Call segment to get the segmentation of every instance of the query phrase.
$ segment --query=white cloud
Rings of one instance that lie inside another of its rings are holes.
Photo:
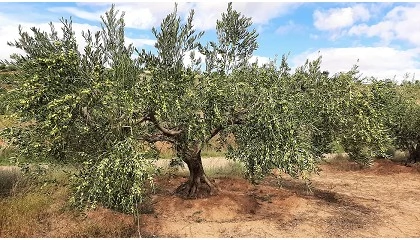
[[[319,39],[319,35],[315,34],[311,34],[309,35],[310,39],[316,40]]]
[[[101,11],[89,12],[78,8],[72,7],[52,7],[47,9],[48,11],[56,13],[60,13],[65,12],[70,14],[73,16],[91,21],[99,21],[101,15],[104,15],[105,11]]]
[[[146,45],[150,46],[154,46],[156,40],[151,39],[147,39],[133,38],[125,37],[125,40],[127,44],[133,43],[134,47],[139,48],[141,48]]]
[[[296,24],[294,21],[290,20],[285,24],[277,28],[275,32],[278,34],[283,35],[287,34],[291,32],[298,32],[303,30],[306,28],[302,25]]]
[[[341,8],[333,8],[326,10],[316,10],[313,14],[314,21],[314,25],[317,29],[330,31],[333,30],[339,30],[343,28],[351,26],[355,23],[359,21],[368,21],[370,17],[369,10],[363,5],[359,4],[351,7]]]
[[[166,15],[173,11],[174,7],[174,3],[164,2],[154,3],[136,2],[132,3],[116,3],[115,8],[120,13],[125,12],[124,20],[127,27],[145,30],[150,30],[152,27],[157,26]],[[87,20],[101,22],[101,16],[105,16],[105,12],[109,10],[112,4],[108,3],[79,3],[77,7],[56,7],[48,8],[49,11],[57,13],[68,13],[79,18]],[[180,3],[178,6],[178,11],[182,13],[185,3]],[[95,11],[89,11],[87,7],[94,7]]]
[[[9,25],[4,25],[0,26],[0,35],[9,37],[5,38],[0,39],[0,45],[5,47],[0,48],[0,59],[10,59],[10,55],[13,53],[18,53],[23,54],[23,51],[14,47],[6,46],[8,41],[12,42],[19,39],[18,24],[11,24]],[[75,32],[78,45],[78,50],[82,52],[86,44],[82,35],[82,31],[86,31],[89,30],[94,33],[99,29],[99,27],[87,24],[73,23],[73,31]],[[38,28],[42,31],[50,32],[50,28],[49,24],[37,24],[25,22],[21,23],[22,29],[25,32],[31,33],[30,27],[34,27]],[[60,27],[62,26],[61,22],[53,22],[54,26],[57,31],[59,36],[63,36],[62,35]]]
[[[381,21],[375,24],[369,25],[365,24],[361,24],[354,26],[348,30],[347,34],[351,36],[356,36],[379,37],[385,44],[390,42],[394,40],[401,40],[406,41],[416,46],[420,46],[420,33],[419,29],[420,21],[420,4],[414,4],[409,6],[398,6],[389,11]]]
[[[7,45],[7,42],[14,42],[15,38],[16,40],[18,36],[18,25],[14,24],[7,18],[1,15],[0,16],[0,36],[2,36],[0,39],[0,51],[0,60],[9,59],[9,56],[13,53],[24,53],[21,51],[17,51],[18,49],[11,47]]]
[[[248,17],[252,17],[252,21],[256,24],[267,24],[271,19],[282,16],[292,11],[297,8],[301,4],[297,3],[275,2],[266,2],[263,4],[259,2],[233,2],[233,8],[237,10],[243,14]],[[225,7],[224,11],[227,8]]]
[[[127,27],[147,30],[158,26],[161,22],[163,18],[173,11],[174,7],[174,2],[158,2],[153,3],[139,2],[137,3],[134,2],[130,3],[117,3],[115,8],[126,13],[124,19]],[[266,24],[272,19],[283,15],[295,9],[300,4],[296,3],[268,2],[263,4],[255,2],[233,2],[233,8],[248,17],[252,17],[253,24],[260,25]],[[178,12],[180,16],[186,17],[192,8],[195,11],[194,24],[198,30],[206,30],[215,29],[217,19],[220,19],[221,13],[226,11],[227,7],[227,2],[203,2],[192,3],[184,2],[178,3]],[[94,5],[96,9],[100,8],[100,10],[96,10],[92,12],[72,7],[59,7],[48,9],[53,12],[66,12],[81,18],[93,21],[99,21],[101,15],[110,8],[111,4],[84,3],[80,5],[86,7]]]
[[[145,30],[149,30],[153,27],[158,27],[164,17],[173,11],[174,7],[174,3],[163,3],[116,3],[116,9],[120,10],[125,12],[124,20],[127,27]],[[178,5],[178,12],[182,11],[182,3]]]
[[[300,3],[269,2],[262,4],[258,2],[234,2],[232,5],[234,10],[236,10],[247,17],[251,17],[254,24],[258,25],[262,25],[267,24],[270,20],[275,18],[286,14],[294,10]],[[199,30],[204,30],[215,29],[216,25],[216,20],[221,18],[221,14],[226,11],[227,7],[227,2],[199,2],[189,6],[190,8],[194,8],[196,13],[195,19],[195,24]]]
[[[197,61],[200,57],[201,61],[201,65],[203,68],[205,61],[205,55],[201,54],[198,50],[194,50],[194,57]],[[183,59],[183,62],[184,66],[191,66],[191,59],[190,57],[191,51],[187,51]]]
[[[380,79],[396,77],[397,80],[402,80],[405,73],[415,74],[416,76],[420,76],[420,48],[404,50],[399,50],[388,47],[358,47],[354,48],[331,48],[321,49],[318,51],[302,53],[292,59],[292,63],[295,67],[303,65],[306,59],[313,60],[322,55],[322,69],[328,70],[332,74],[340,72],[346,72],[350,70],[355,63],[364,77],[368,77],[372,76]]]

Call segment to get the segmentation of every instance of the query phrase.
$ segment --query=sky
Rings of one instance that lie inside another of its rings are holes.
[[[420,79],[420,3],[350,2],[239,2],[233,1],[233,8],[248,17],[252,17],[253,25],[259,35],[258,39],[259,47],[255,52],[252,60],[258,59],[259,64],[265,63],[274,58],[280,59],[283,54],[288,55],[288,62],[293,69],[304,64],[306,59],[313,60],[322,55],[322,69],[333,73],[350,70],[354,65],[358,65],[361,75],[367,77],[372,76],[381,79],[390,78],[399,81],[403,79]],[[7,42],[18,39],[18,24],[22,25],[24,31],[29,31],[30,26],[49,31],[48,23],[53,22],[57,30],[61,27],[60,18],[72,19],[80,50],[84,48],[84,41],[80,32],[89,30],[96,31],[100,29],[102,16],[110,8],[112,3],[87,2],[0,2],[0,59],[9,59],[9,55],[20,50],[7,46]],[[162,19],[174,10],[174,0],[163,2],[116,2],[116,9],[125,12],[126,34],[126,41],[133,44],[139,49],[153,50],[155,39],[150,29],[159,26]],[[194,25],[198,31],[206,31],[201,39],[203,43],[216,40],[216,21],[227,8],[227,1],[214,1],[178,2],[178,12],[182,19],[186,18],[191,9],[195,10]]]

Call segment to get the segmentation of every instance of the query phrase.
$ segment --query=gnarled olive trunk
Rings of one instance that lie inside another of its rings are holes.
[[[177,153],[180,158],[187,164],[190,174],[188,181],[179,186],[176,191],[177,193],[189,198],[200,197],[211,195],[217,192],[217,188],[215,186],[207,177],[204,171],[201,156],[201,149],[195,147],[191,149],[177,149]]]

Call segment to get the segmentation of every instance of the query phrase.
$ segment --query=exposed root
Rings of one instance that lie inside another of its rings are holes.
[[[219,191],[219,188],[214,184],[204,175],[198,178],[191,178],[186,182],[180,185],[175,191],[176,194],[184,198],[192,199],[193,198],[204,198],[208,197],[212,195],[216,195]]]

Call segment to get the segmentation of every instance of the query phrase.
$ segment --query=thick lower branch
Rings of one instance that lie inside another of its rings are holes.
[[[182,130],[173,130],[164,128],[158,121],[155,116],[156,115],[152,114],[148,117],[150,117],[150,121],[154,124],[156,128],[160,130],[163,134],[167,136],[174,137],[181,134],[182,132]]]
[[[152,122],[158,130],[162,132],[165,136],[172,137],[174,137],[181,134],[182,132],[182,130],[177,130],[167,129],[160,124],[153,113],[149,113],[139,120],[135,122],[135,125],[140,124],[147,121]]]
[[[222,128],[224,127],[220,126],[216,128],[211,131],[210,136],[205,140],[206,144],[208,142],[221,131],[224,129]]]
[[[144,136],[140,138],[139,139],[139,140],[143,140],[150,143],[163,142],[169,142],[173,144],[176,142],[171,138],[166,136],[165,136],[161,134],[157,134],[153,135],[150,135]]]

